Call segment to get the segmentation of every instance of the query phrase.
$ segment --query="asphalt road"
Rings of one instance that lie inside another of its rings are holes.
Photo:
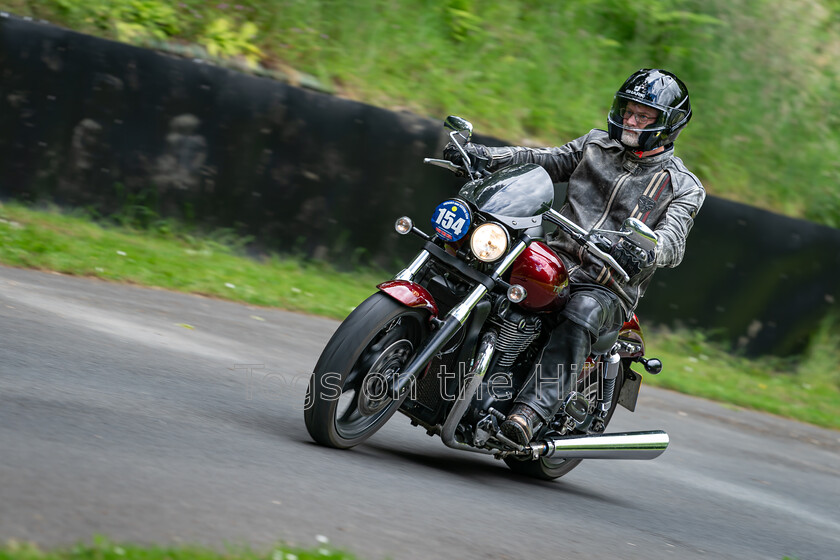
[[[88,541],[96,534],[138,543],[247,544],[263,550],[280,541],[314,547],[319,534],[367,559],[462,558],[759,558],[840,559],[840,433],[644,387],[636,414],[619,409],[610,430],[665,429],[671,436],[671,448],[656,461],[585,462],[565,478],[549,483],[519,478],[493,458],[449,450],[399,414],[366,444],[345,452],[311,444],[302,419],[305,382],[336,321],[166,292],[44,273],[0,268],[0,540],[26,540],[49,546]]]

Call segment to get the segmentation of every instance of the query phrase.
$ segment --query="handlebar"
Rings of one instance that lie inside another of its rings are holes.
[[[629,281],[630,277],[612,256],[605,252],[590,239],[590,233],[585,230],[567,218],[563,216],[553,208],[549,208],[543,215],[545,219],[559,227],[589,252],[607,263],[612,268],[621,275],[625,282]],[[447,160],[428,158],[424,158],[424,163],[441,167],[456,173],[463,173],[463,168]]]
[[[424,158],[424,163],[444,168],[460,176],[468,176],[471,180],[484,176],[490,176],[489,172],[479,166],[474,169],[469,157],[464,148],[456,139],[457,135],[469,142],[472,132],[472,125],[468,122],[457,117],[449,116],[444,125],[454,130],[449,134],[452,141],[461,153],[464,165],[458,165],[445,159]],[[604,251],[593,242],[590,233],[585,230],[550,207],[543,215],[548,221],[555,224],[568,234],[591,254],[605,262],[618,273],[626,282],[630,280],[629,276],[613,257]]]
[[[605,252],[600,248],[591,240],[588,232],[552,208],[549,208],[547,212],[543,215],[548,221],[558,226],[577,242],[587,249],[588,252],[606,262],[612,268],[621,275],[625,282],[629,281],[630,277],[627,273],[612,256]]]
[[[471,125],[465,121],[458,120],[457,125],[467,125],[469,129],[460,129],[453,130],[450,134],[451,143],[456,146],[461,155],[462,160],[462,164],[458,165],[446,160],[427,158],[424,159],[424,163],[442,167],[454,173],[459,176],[465,176],[472,180],[491,175],[485,170],[483,165],[478,165],[472,160],[462,144],[457,140],[456,136],[461,136],[468,144],[470,141],[469,136],[464,136],[463,131],[466,130],[471,134],[472,130]],[[448,127],[451,119],[458,119],[450,116],[447,120]]]

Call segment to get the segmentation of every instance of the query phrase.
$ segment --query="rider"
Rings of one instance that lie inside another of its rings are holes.
[[[658,243],[654,251],[626,251],[622,244],[611,243],[610,252],[631,278],[626,282],[600,260],[586,252],[573,240],[559,233],[549,237],[548,244],[560,257],[570,274],[572,298],[563,310],[535,367],[515,400],[515,404],[501,427],[503,434],[522,445],[528,444],[539,425],[553,418],[595,343],[600,337],[614,335],[626,319],[630,317],[657,267],[675,267],[682,261],[687,236],[705,197],[704,187],[674,154],[674,141],[692,116],[687,88],[673,73],[657,69],[641,69],[630,76],[616,93],[607,119],[608,132],[596,129],[560,147],[535,148],[517,147],[491,147],[469,143],[464,147],[473,162],[484,160],[487,170],[492,171],[514,164],[534,163],[544,167],[554,182],[568,182],[567,200],[560,212],[588,231],[594,228],[618,231],[627,217],[638,218],[656,232]],[[444,150],[444,158],[457,163],[461,161],[460,152],[450,143]]]

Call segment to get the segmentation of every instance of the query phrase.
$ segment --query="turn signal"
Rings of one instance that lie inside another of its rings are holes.
[[[407,216],[403,216],[395,222],[395,229],[399,234],[404,235],[410,233],[413,228],[413,223],[411,219]]]
[[[511,302],[515,303],[519,303],[526,299],[527,295],[527,291],[523,286],[519,285],[512,285],[507,291],[507,297]]]

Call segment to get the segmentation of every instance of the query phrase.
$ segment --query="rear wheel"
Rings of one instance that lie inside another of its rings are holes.
[[[395,413],[404,397],[394,399],[388,389],[390,381],[412,360],[419,345],[428,335],[429,312],[406,307],[385,294],[377,293],[358,306],[338,328],[322,353],[309,384],[304,417],[307,429],[316,443],[337,448],[350,448],[369,438]]]
[[[503,460],[514,472],[527,476],[544,480],[552,480],[560,477],[568,473],[581,463],[582,459],[569,459],[544,457],[534,460],[524,460],[514,457],[507,457]],[[624,363],[620,365],[614,391],[613,402],[604,420],[604,428],[608,425],[614,413],[618,403],[618,397],[624,378]],[[591,399],[592,396],[597,395],[597,386],[591,386],[583,389],[583,394]]]

